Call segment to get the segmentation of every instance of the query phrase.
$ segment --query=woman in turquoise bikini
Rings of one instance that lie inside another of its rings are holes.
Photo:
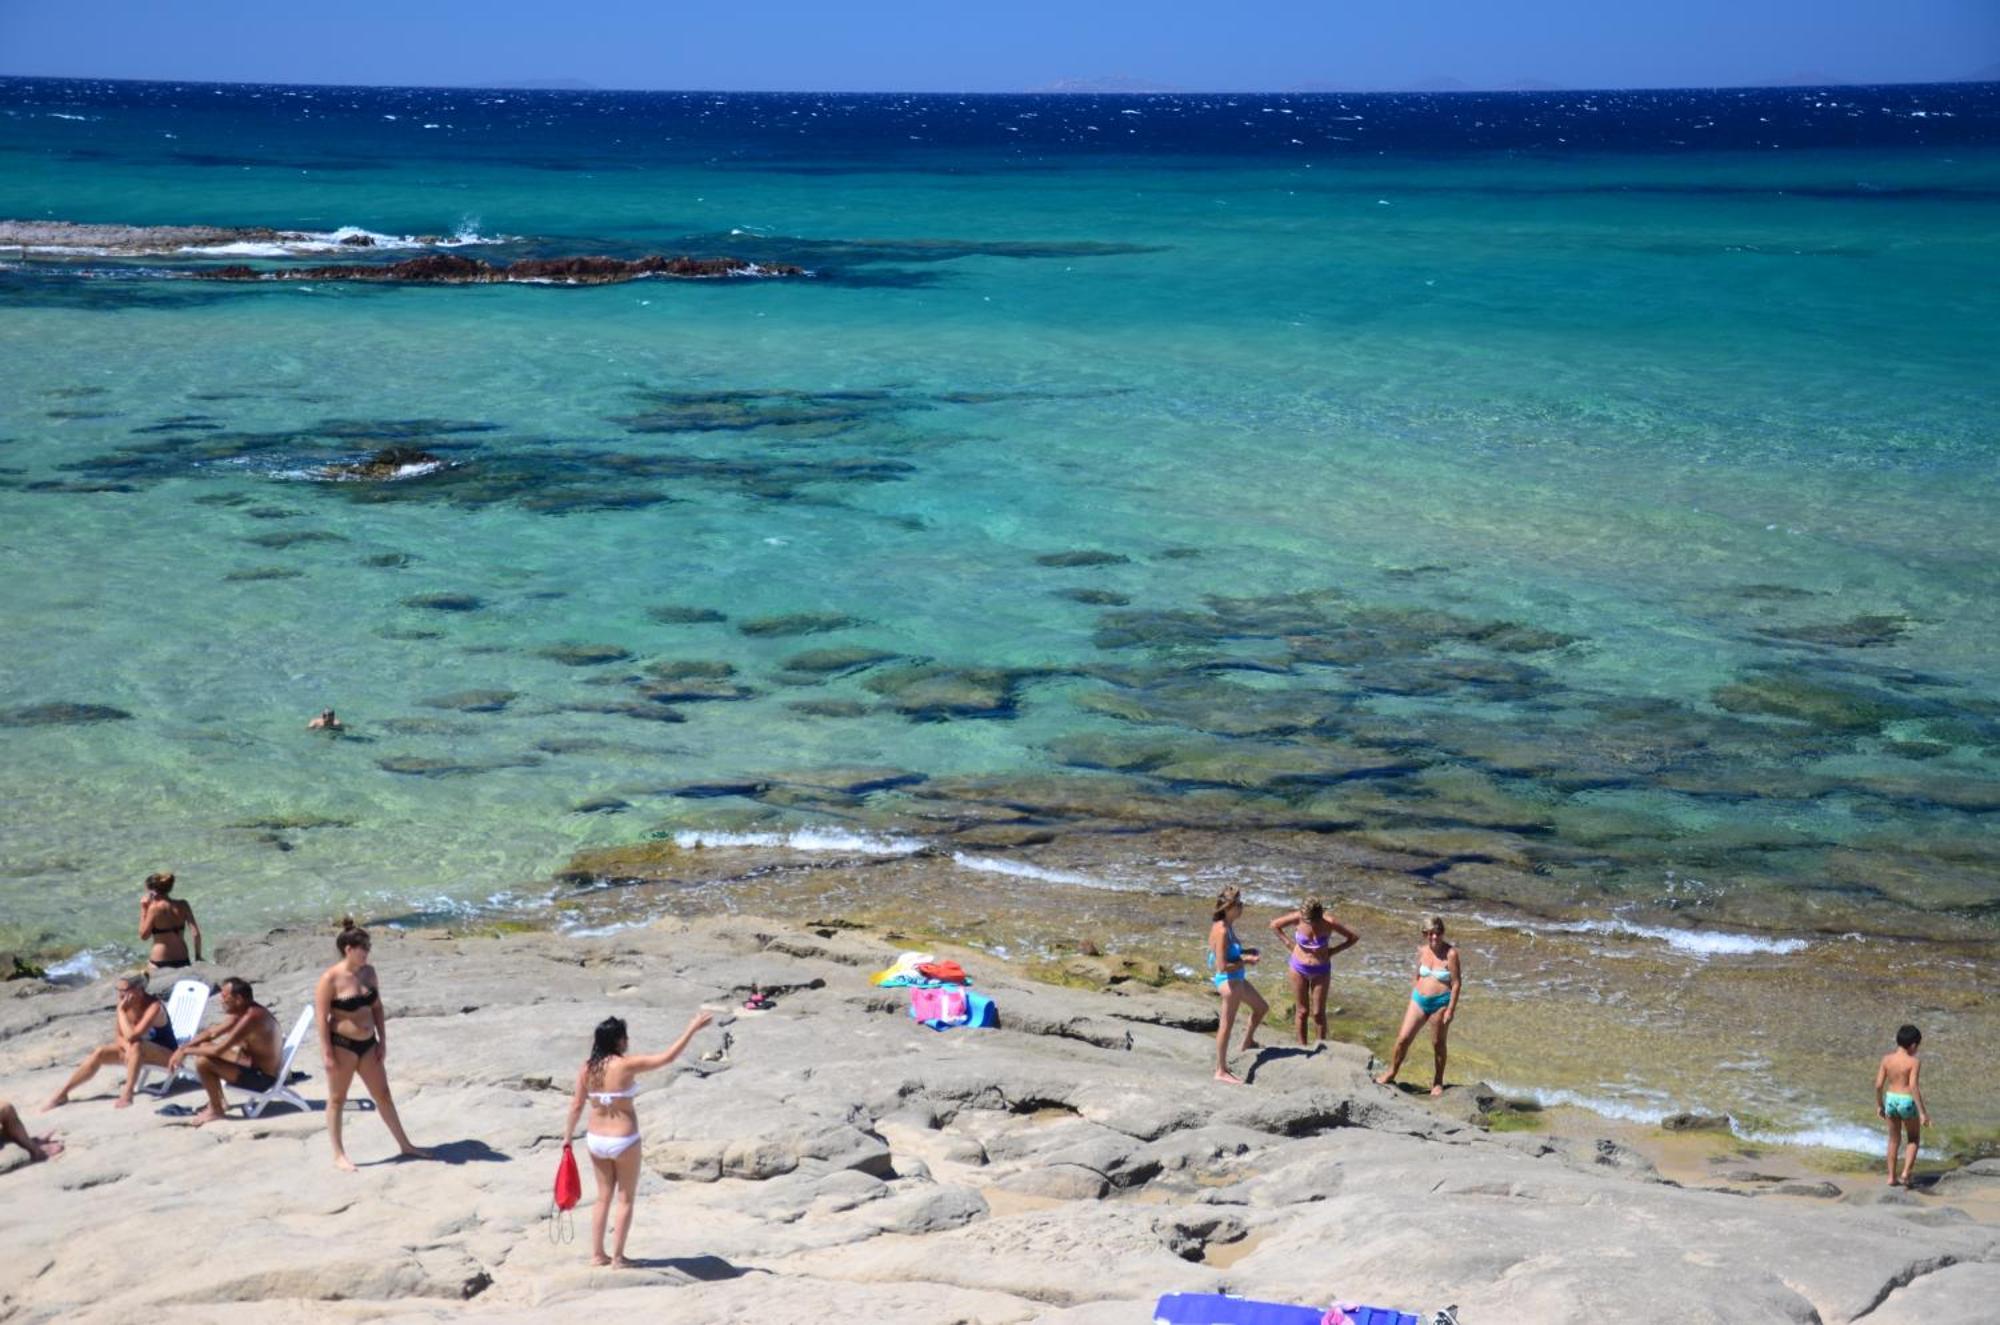
[[[1240,890],[1229,886],[1218,895],[1214,908],[1208,956],[1213,982],[1222,999],[1217,1036],[1215,1080],[1230,1084],[1244,1084],[1228,1068],[1228,1043],[1238,1009],[1247,1006],[1251,1014],[1241,1047],[1246,1052],[1262,1047],[1255,1040],[1256,1031],[1269,1010],[1267,1000],[1247,981],[1247,966],[1258,962],[1258,950],[1245,948],[1237,938],[1233,926],[1243,913]]]
[[[1431,1096],[1443,1094],[1447,1051],[1447,1035],[1463,988],[1459,950],[1444,938],[1444,922],[1440,916],[1427,917],[1423,932],[1424,941],[1417,953],[1417,975],[1387,1071],[1376,1078],[1377,1084],[1392,1085],[1402,1065],[1409,1047],[1425,1023],[1435,1016],[1437,1020],[1434,1032],[1435,1072]]]

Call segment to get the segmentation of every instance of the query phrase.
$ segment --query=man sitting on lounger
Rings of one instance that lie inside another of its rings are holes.
[[[170,1067],[177,1068],[190,1057],[208,1097],[208,1106],[192,1118],[197,1127],[223,1118],[226,1108],[221,1085],[226,1082],[252,1092],[266,1092],[277,1084],[275,1075],[281,1059],[278,1023],[270,1011],[254,1001],[251,984],[234,975],[221,982],[221,1002],[227,1020],[193,1037],[172,1055]]]

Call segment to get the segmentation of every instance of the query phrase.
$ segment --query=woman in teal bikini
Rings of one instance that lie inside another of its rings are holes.
[[[1228,1043],[1238,1009],[1247,1006],[1251,1014],[1241,1047],[1245,1053],[1262,1047],[1255,1040],[1256,1031],[1269,1010],[1268,1003],[1248,981],[1246,966],[1257,963],[1259,952],[1242,946],[1232,925],[1244,912],[1239,888],[1224,888],[1216,899],[1209,941],[1209,964],[1214,973],[1211,978],[1222,999],[1217,1036],[1215,1080],[1230,1084],[1244,1084],[1228,1068]]]
[[[1424,941],[1417,953],[1417,975],[1387,1071],[1376,1078],[1377,1084],[1392,1085],[1402,1065],[1409,1047],[1424,1024],[1434,1016],[1438,1019],[1434,1031],[1435,1073],[1431,1096],[1443,1094],[1447,1051],[1447,1035],[1463,988],[1459,950],[1444,938],[1444,922],[1440,916],[1427,917],[1423,932]]]

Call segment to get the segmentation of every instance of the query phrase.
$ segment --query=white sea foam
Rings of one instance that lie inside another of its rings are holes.
[[[672,834],[676,845],[685,848],[722,847],[776,848],[800,851],[843,852],[887,856],[910,855],[925,849],[926,843],[918,839],[870,834],[832,828],[800,828],[785,833],[685,830]]]
[[[1561,922],[1534,922],[1480,915],[1476,919],[1487,927],[1515,929],[1536,933],[1598,934],[1662,942],[1672,949],[1697,958],[1756,955],[1790,955],[1804,950],[1809,946],[1805,939],[1779,938],[1735,932],[1684,929],[1633,923],[1620,919]]]
[[[47,967],[46,975],[53,982],[61,984],[82,984],[97,980],[103,975],[106,961],[114,955],[110,949],[85,949]]]
[[[463,225],[450,236],[392,235],[355,226],[343,226],[331,231],[282,231],[279,239],[271,241],[246,241],[216,245],[191,245],[179,251],[213,256],[258,257],[278,258],[310,253],[427,250],[479,245],[495,245],[511,242],[515,236],[483,236],[472,225]],[[364,236],[371,242],[365,245],[348,242]]]
[[[1733,1116],[1727,1118],[1730,1133],[1739,1139],[1750,1144],[1822,1148],[1873,1154],[1881,1150],[1881,1132],[1862,1125],[1837,1121],[1817,1109],[1808,1112],[1799,1126],[1787,1129],[1744,1128]],[[1493,1088],[1502,1095],[1532,1100],[1544,1108],[1574,1107],[1612,1119],[1653,1126],[1682,1109],[1620,1098],[1587,1094],[1564,1088],[1517,1087],[1494,1081]],[[1924,1151],[1926,1157],[1937,1158],[1934,1152]]]
[[[959,852],[952,855],[952,863],[964,869],[1052,883],[1103,888],[1114,887],[1110,883],[1081,873],[1047,868],[1024,862],[995,857],[974,856]]]

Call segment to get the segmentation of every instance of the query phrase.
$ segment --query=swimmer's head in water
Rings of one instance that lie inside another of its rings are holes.
[[[1896,1033],[1896,1042],[1899,1047],[1907,1051],[1916,1049],[1920,1044],[1922,1039],[1921,1031],[1915,1024],[1903,1024]]]
[[[1317,925],[1325,918],[1325,905],[1317,896],[1308,896],[1300,906],[1300,912],[1302,917],[1307,923]]]
[[[367,954],[373,945],[367,931],[355,924],[351,917],[343,917],[336,939],[337,950],[344,956],[351,950],[358,949]]]
[[[1224,921],[1228,920],[1232,910],[1240,910],[1242,904],[1241,889],[1232,886],[1223,888],[1217,895],[1213,911],[1213,920]]]
[[[175,882],[175,875],[169,871],[161,871],[149,875],[145,881],[145,885],[148,890],[163,896],[171,892]]]

